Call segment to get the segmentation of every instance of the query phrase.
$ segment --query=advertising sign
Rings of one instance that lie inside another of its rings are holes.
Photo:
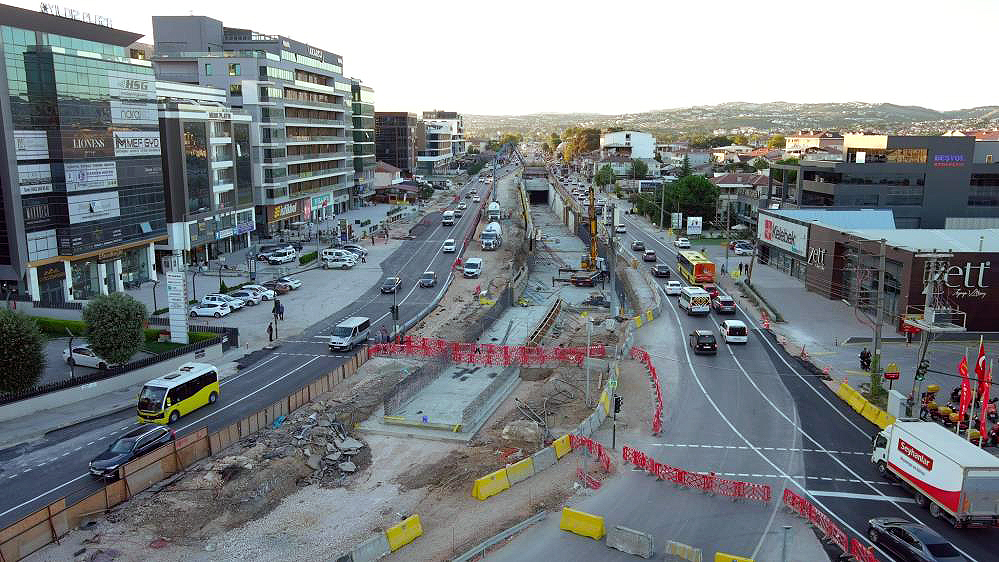
[[[47,135],[45,131],[25,130],[14,130],[15,153],[17,160],[36,160],[49,158]]]
[[[51,167],[49,164],[21,164],[17,167],[20,192],[23,195],[27,195],[50,192],[53,191]]]
[[[687,217],[687,235],[700,235],[702,232],[702,217]]]
[[[117,177],[119,187],[154,184],[162,182],[162,160],[158,157],[140,157],[136,158],[122,159],[116,162],[117,168]]]
[[[67,196],[70,224],[77,224],[121,216],[118,191],[103,193]]]
[[[678,229],[682,228],[682,213],[670,213],[671,219],[671,228]]]
[[[81,129],[61,132],[62,137],[63,157],[67,159],[90,158],[106,158],[114,156],[113,139],[109,130],[105,129]]]
[[[964,154],[936,154],[934,156],[933,163],[934,167],[940,168],[945,167],[963,167],[966,161]]]
[[[110,101],[112,123],[119,125],[158,125],[158,115],[156,103],[134,102],[115,100]]]
[[[161,154],[160,145],[160,136],[158,131],[113,131],[114,147],[114,154],[116,157],[139,156],[158,156]]]
[[[180,267],[176,270],[166,272],[170,330],[170,338],[172,342],[188,344],[188,326],[187,305],[188,301],[186,287],[186,274]]]
[[[281,205],[276,205],[272,207],[270,220],[271,222],[281,220],[298,214],[298,204],[297,201],[291,202]]]
[[[100,161],[96,162],[68,162],[64,164],[66,183],[66,191],[71,192],[111,188],[118,187],[116,162],[112,161]]]
[[[768,244],[802,256],[806,256],[808,237],[808,226],[798,224],[761,213],[758,222],[758,238]]]
[[[150,75],[114,70],[107,70],[109,85],[109,92],[111,97],[121,99],[156,100],[155,79]]]

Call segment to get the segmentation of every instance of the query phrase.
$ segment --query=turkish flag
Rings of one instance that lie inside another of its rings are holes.
[[[961,392],[959,406],[959,415],[961,419],[963,419],[972,400],[972,396],[970,380],[968,374],[967,361],[967,357],[963,357],[958,366],[958,370],[961,377]]]
[[[986,369],[984,379],[985,381],[983,386],[981,407],[980,414],[980,434],[983,439],[987,434],[987,418],[986,413],[989,403],[989,394],[991,379],[991,369]]]
[[[980,340],[980,348],[975,368],[975,372],[977,376],[978,385],[977,388],[977,394],[981,395],[987,383],[984,381],[989,374],[987,371],[985,363],[985,355],[984,344],[982,340]]]

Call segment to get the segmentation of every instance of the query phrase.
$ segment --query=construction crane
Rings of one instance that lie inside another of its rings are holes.
[[[588,215],[589,239],[589,253],[582,258],[581,263],[581,269],[588,271],[594,271],[598,269],[597,240],[597,225],[595,209],[595,197],[593,184],[591,182],[588,189],[589,201]]]

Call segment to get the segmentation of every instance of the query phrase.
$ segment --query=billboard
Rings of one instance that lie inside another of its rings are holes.
[[[117,179],[119,187],[142,185],[159,184],[163,182],[162,169],[162,160],[158,157],[141,157],[117,160]]]
[[[114,156],[113,140],[111,133],[108,129],[79,129],[75,130],[65,130],[61,132],[64,159],[109,158]]]
[[[18,182],[21,195],[28,195],[51,192],[53,191],[51,167],[50,164],[19,164],[17,168],[18,174]]]
[[[141,156],[158,156],[161,154],[160,145],[160,136],[158,131],[113,131],[114,149],[114,155],[118,157]]]
[[[117,170],[115,161],[98,161],[96,162],[67,162],[64,166],[67,192],[71,192],[111,188],[118,187]]]
[[[702,217],[691,217],[687,216],[687,235],[700,235],[702,232]]]
[[[67,196],[70,224],[76,224],[112,218],[120,216],[119,193],[115,191],[103,193]]]
[[[758,239],[768,244],[805,257],[808,245],[808,226],[795,223],[766,214],[760,212],[758,223]]]
[[[671,228],[678,229],[682,228],[682,224],[683,222],[682,217],[682,213],[670,213],[671,221]]]
[[[158,113],[156,104],[147,102],[134,102],[115,100],[110,101],[112,123],[118,125],[158,125]]]
[[[109,86],[109,93],[112,98],[140,100],[156,100],[155,78],[149,75],[115,70],[107,70]]]
[[[14,130],[15,153],[17,160],[36,160],[49,159],[47,135],[45,131],[27,130]]]

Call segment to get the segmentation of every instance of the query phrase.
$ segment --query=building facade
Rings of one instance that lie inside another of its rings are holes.
[[[424,111],[422,121],[429,122],[435,122],[447,124],[451,133],[451,151],[452,161],[464,156],[467,152],[467,144],[464,135],[465,130],[463,117],[460,113],[440,110]]]
[[[342,56],[283,36],[265,34],[246,29],[224,27],[220,21],[201,16],[153,16],[155,46],[154,65],[159,79],[215,87],[227,92],[227,102],[233,109],[241,109],[251,116],[252,174],[257,230],[270,234],[312,222],[320,222],[350,208],[355,173],[353,157],[352,83],[342,75]]]
[[[419,121],[415,113],[403,112],[375,112],[375,133],[376,159],[396,167],[408,174],[416,173],[417,168],[416,159],[417,150],[416,145],[417,131]]]
[[[452,130],[450,124],[445,121],[425,121],[421,120],[418,124],[416,130],[417,172],[426,176],[445,175],[453,159],[452,138]]]
[[[372,197],[374,193],[374,178],[376,162],[375,149],[375,127],[374,90],[356,80],[352,80],[352,110],[354,185],[351,191],[351,208],[355,208]]]
[[[154,244],[167,238],[156,86],[151,62],[129,58],[127,47],[142,36],[92,23],[0,5],[0,45],[5,63],[0,69],[0,147],[0,182],[2,186],[0,221],[0,280],[37,301],[53,303],[87,299],[156,277]]]

